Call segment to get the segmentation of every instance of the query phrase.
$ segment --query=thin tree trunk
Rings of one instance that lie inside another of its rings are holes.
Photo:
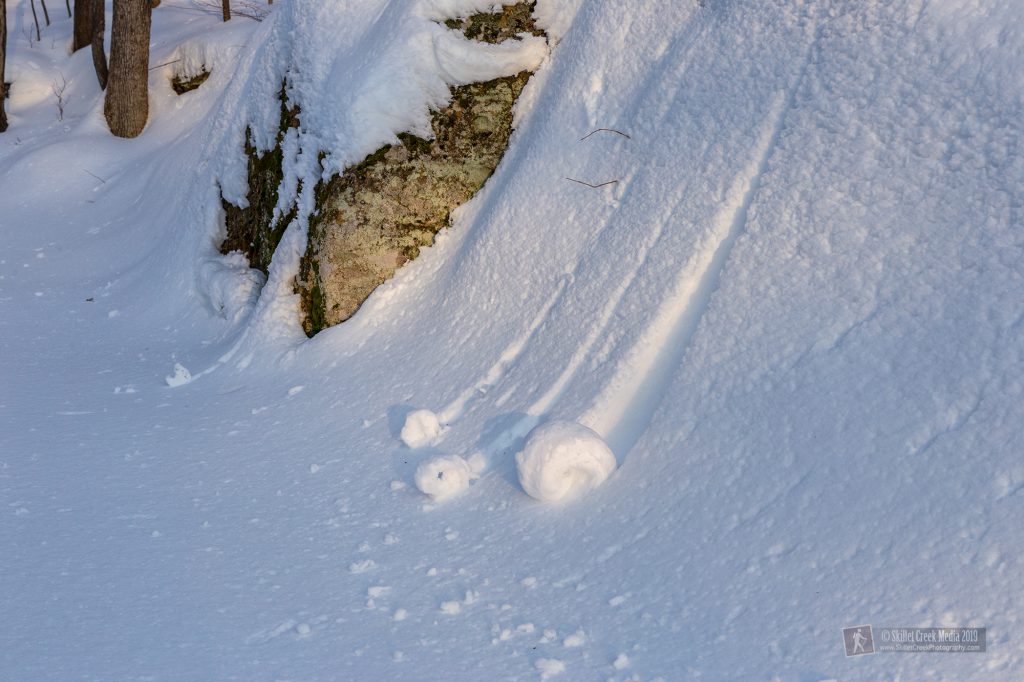
[[[72,17],[72,11],[71,7],[70,0],[65,0],[66,2],[66,7],[68,15],[68,19]]]
[[[93,29],[91,41],[92,57],[95,71],[101,90],[107,89],[108,70],[104,44],[105,22],[105,0],[84,0],[92,3],[91,15],[93,20]]]
[[[114,0],[109,78],[104,105],[104,114],[111,132],[118,137],[137,137],[144,129],[148,116],[148,81],[149,47],[151,27],[151,0]]]
[[[74,28],[72,50],[74,52],[91,44],[93,32],[93,23],[92,16],[93,0],[75,0],[74,9]]]
[[[222,11],[223,21],[226,22],[231,19],[230,0],[222,0]]]
[[[41,36],[39,23],[35,5],[35,0],[31,0],[30,4],[35,26],[36,31],[37,35],[37,42],[41,42]]]
[[[0,132],[6,131],[8,125],[5,110],[6,89],[5,72],[6,47],[7,39],[6,12],[6,0],[0,0]]]
[[[45,23],[49,27],[51,23],[47,7],[44,0],[40,0],[41,5],[43,10]]]

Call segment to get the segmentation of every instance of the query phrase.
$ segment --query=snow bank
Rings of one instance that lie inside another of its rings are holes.
[[[471,479],[475,477],[469,465],[464,458],[454,455],[447,455],[433,458],[422,463],[417,469],[415,476],[415,482],[418,490],[439,500],[448,498],[461,492],[467,488]]]
[[[408,413],[400,435],[401,440],[410,448],[420,448],[431,444],[436,441],[442,430],[438,417],[434,412],[426,409],[421,409]]]
[[[197,290],[205,300],[211,313],[233,322],[238,322],[254,307],[265,280],[263,273],[250,267],[246,256],[238,252],[233,252],[223,256],[219,255],[205,259],[197,267]]]
[[[535,428],[528,437],[524,449],[515,456],[519,480],[525,492],[536,499],[546,502],[553,502],[571,498],[590,491],[604,482],[617,466],[615,456],[605,442],[592,430],[574,422],[554,421]]]

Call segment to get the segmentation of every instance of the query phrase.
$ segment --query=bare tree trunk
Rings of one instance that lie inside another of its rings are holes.
[[[31,0],[30,3],[36,31],[37,37],[37,42],[41,42],[41,36],[39,23],[35,5],[35,0]]]
[[[6,47],[7,37],[6,14],[6,0],[0,0],[0,132],[6,131],[8,125],[5,110],[6,87],[5,74]]]
[[[45,23],[49,27],[51,23],[47,7],[44,0],[40,0],[41,5],[43,10]]]
[[[226,22],[231,19],[230,0],[222,0],[222,11],[223,21]]]
[[[93,0],[75,0],[74,9],[74,28],[72,50],[74,52],[91,44],[93,32],[93,23],[92,16]]]
[[[151,24],[151,0],[114,0],[109,78],[104,105],[104,114],[111,132],[118,137],[134,137],[140,134],[144,128],[148,117],[148,81],[149,47]]]
[[[84,0],[93,4],[91,11],[93,22],[93,29],[91,41],[92,57],[95,71],[101,90],[106,89],[108,78],[108,70],[104,44],[105,22],[105,0]]]
[[[72,17],[72,11],[71,7],[70,0],[65,0],[68,15],[68,19]]]

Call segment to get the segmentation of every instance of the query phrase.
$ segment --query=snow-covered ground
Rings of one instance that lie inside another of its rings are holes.
[[[11,127],[0,142],[0,680],[690,680],[1018,680],[1024,677],[1024,165],[1024,9],[1017,0],[846,1],[662,0],[628,3],[539,0],[538,13],[552,46],[471,47],[430,20],[492,5],[489,0],[277,0],[267,20],[222,23],[192,0],[164,0],[153,16],[150,126],[134,141],[109,136],[87,50],[67,56],[71,25],[59,4],[37,44],[27,0],[8,0]],[[358,160],[404,129],[420,130],[445,86],[541,63],[519,103],[511,148],[495,174],[432,248],[376,292],[351,321],[306,340],[290,287],[305,225],[290,227],[258,301],[261,279],[236,259],[219,257],[219,185],[233,199],[243,191],[243,128],[268,145],[277,113],[273,96],[286,72],[304,124],[286,140],[292,194],[307,211],[319,151],[333,170]],[[868,623],[878,626],[987,626],[987,653],[844,655],[841,628]],[[583,462],[567,501],[538,501],[553,475],[531,465],[559,451],[558,462]],[[172,72],[212,66],[208,83],[179,98],[168,85]],[[53,88],[66,80],[62,121]]]

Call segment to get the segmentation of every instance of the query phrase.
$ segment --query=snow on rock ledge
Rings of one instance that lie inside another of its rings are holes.
[[[523,450],[516,455],[518,478],[525,492],[535,499],[546,502],[555,502],[572,498],[585,493],[601,485],[615,469],[617,464],[614,454],[597,433],[575,422],[555,421],[535,428],[529,435]]]

